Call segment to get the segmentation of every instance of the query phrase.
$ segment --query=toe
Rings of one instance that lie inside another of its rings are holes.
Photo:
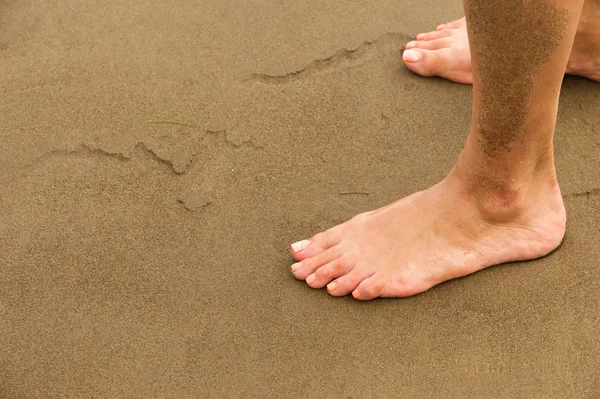
[[[291,245],[291,252],[293,256],[297,261],[301,261],[305,259],[316,255],[331,247],[336,245],[340,242],[343,228],[343,224],[342,224],[320,233],[307,240],[299,241]]]
[[[351,262],[347,261],[345,257],[341,256],[336,259],[320,267],[310,276],[306,280],[309,285],[313,288],[323,288],[334,279],[345,275],[352,270],[353,266]]]
[[[353,268],[350,272],[343,276],[336,279],[327,285],[327,289],[329,294],[333,296],[344,296],[349,294],[354,291],[363,280],[370,277],[374,273],[371,271],[361,270],[357,268]]]
[[[438,31],[446,29],[455,29],[461,27],[465,22],[464,16],[463,18],[446,23],[438,25],[436,28]]]
[[[440,76],[455,82],[466,84],[472,84],[472,73],[470,67],[470,60],[461,55],[461,51],[453,48],[441,48],[433,50],[421,48],[417,49],[404,50],[403,57],[406,67],[415,73],[425,77],[434,76]]]
[[[411,41],[405,44],[405,49],[410,49],[416,47],[418,41]]]
[[[340,257],[342,252],[340,246],[334,246],[312,257],[307,258],[297,263],[293,264],[291,268],[292,272],[297,279],[304,280],[309,276],[313,274],[316,270]]]
[[[449,29],[454,29],[459,28],[465,24],[466,22],[464,17],[450,22],[446,24],[444,24],[446,29],[451,28]]]
[[[404,51],[402,56],[407,68],[416,73],[422,76],[434,76],[437,71],[437,64],[436,66],[437,59],[435,51],[424,49],[412,49]]]
[[[433,40],[452,35],[452,31],[446,30],[442,30],[440,31],[433,31],[425,33],[421,33],[416,37],[418,41],[426,41]]]
[[[364,300],[370,300],[380,296],[380,295],[384,289],[386,283],[386,279],[382,277],[380,273],[377,273],[372,276],[364,280],[353,290],[352,294],[355,299]]]
[[[431,50],[435,50],[443,48],[448,48],[451,43],[450,39],[446,37],[442,37],[440,38],[428,41],[416,41],[410,48],[415,48]],[[407,48],[409,48],[408,45],[407,43]]]

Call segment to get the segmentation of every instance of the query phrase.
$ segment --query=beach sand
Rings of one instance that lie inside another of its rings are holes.
[[[238,397],[311,398],[518,398],[595,398],[600,388],[600,85],[581,78],[565,77],[555,138],[557,170],[570,220],[563,246],[542,260],[502,265],[441,285],[411,299],[363,301],[329,297],[325,290],[313,290],[291,276],[288,244],[438,182],[450,170],[462,147],[470,125],[471,87],[414,75],[401,65],[401,46],[415,34],[462,15],[461,1],[424,0],[340,1],[154,1],[0,0],[0,398],[234,398]]]

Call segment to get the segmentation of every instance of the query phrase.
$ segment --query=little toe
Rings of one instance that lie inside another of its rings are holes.
[[[343,224],[342,224],[317,234],[310,239],[304,240],[291,244],[291,252],[293,256],[297,261],[301,261],[307,258],[312,257],[326,250],[331,247],[336,245],[340,242],[343,229]]]
[[[386,283],[386,279],[381,277],[381,273],[377,273],[372,276],[364,280],[353,290],[352,294],[355,299],[362,300],[370,300],[380,296],[380,295],[384,289]]]
[[[340,246],[334,246],[314,256],[305,259],[292,265],[292,272],[297,279],[304,280],[318,269],[323,266],[337,259],[342,253]]]
[[[314,277],[306,280],[309,285],[313,288],[319,289],[324,287],[334,279],[345,275],[352,270],[353,266],[352,263],[348,262],[345,257],[341,256],[336,259],[320,267],[310,276]]]

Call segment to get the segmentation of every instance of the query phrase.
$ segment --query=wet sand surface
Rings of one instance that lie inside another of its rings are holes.
[[[560,249],[540,260],[499,266],[439,286],[414,298],[365,302],[329,297],[325,290],[313,290],[291,276],[288,244],[433,184],[445,176],[458,155],[470,126],[471,87],[416,76],[401,65],[400,50],[412,36],[463,14],[460,1],[207,1],[142,0],[138,2],[57,0],[0,0],[0,398],[147,398],[322,397],[335,398],[598,397],[600,383],[600,85],[569,76],[563,84],[556,136],[556,161],[569,218],[567,235]]]

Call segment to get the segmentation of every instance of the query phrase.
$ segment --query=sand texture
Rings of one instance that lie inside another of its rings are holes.
[[[470,125],[471,87],[434,79],[420,78],[403,67],[399,54],[404,43],[417,33],[463,15],[460,1],[426,0],[185,1],[165,0],[0,0],[0,398],[598,398],[600,385],[600,84],[567,76],[563,85],[555,142],[557,167],[569,218],[567,235],[560,249],[540,260],[499,266],[439,286],[414,298],[364,303],[311,289],[291,276],[288,244],[433,184],[445,176],[459,154]]]

